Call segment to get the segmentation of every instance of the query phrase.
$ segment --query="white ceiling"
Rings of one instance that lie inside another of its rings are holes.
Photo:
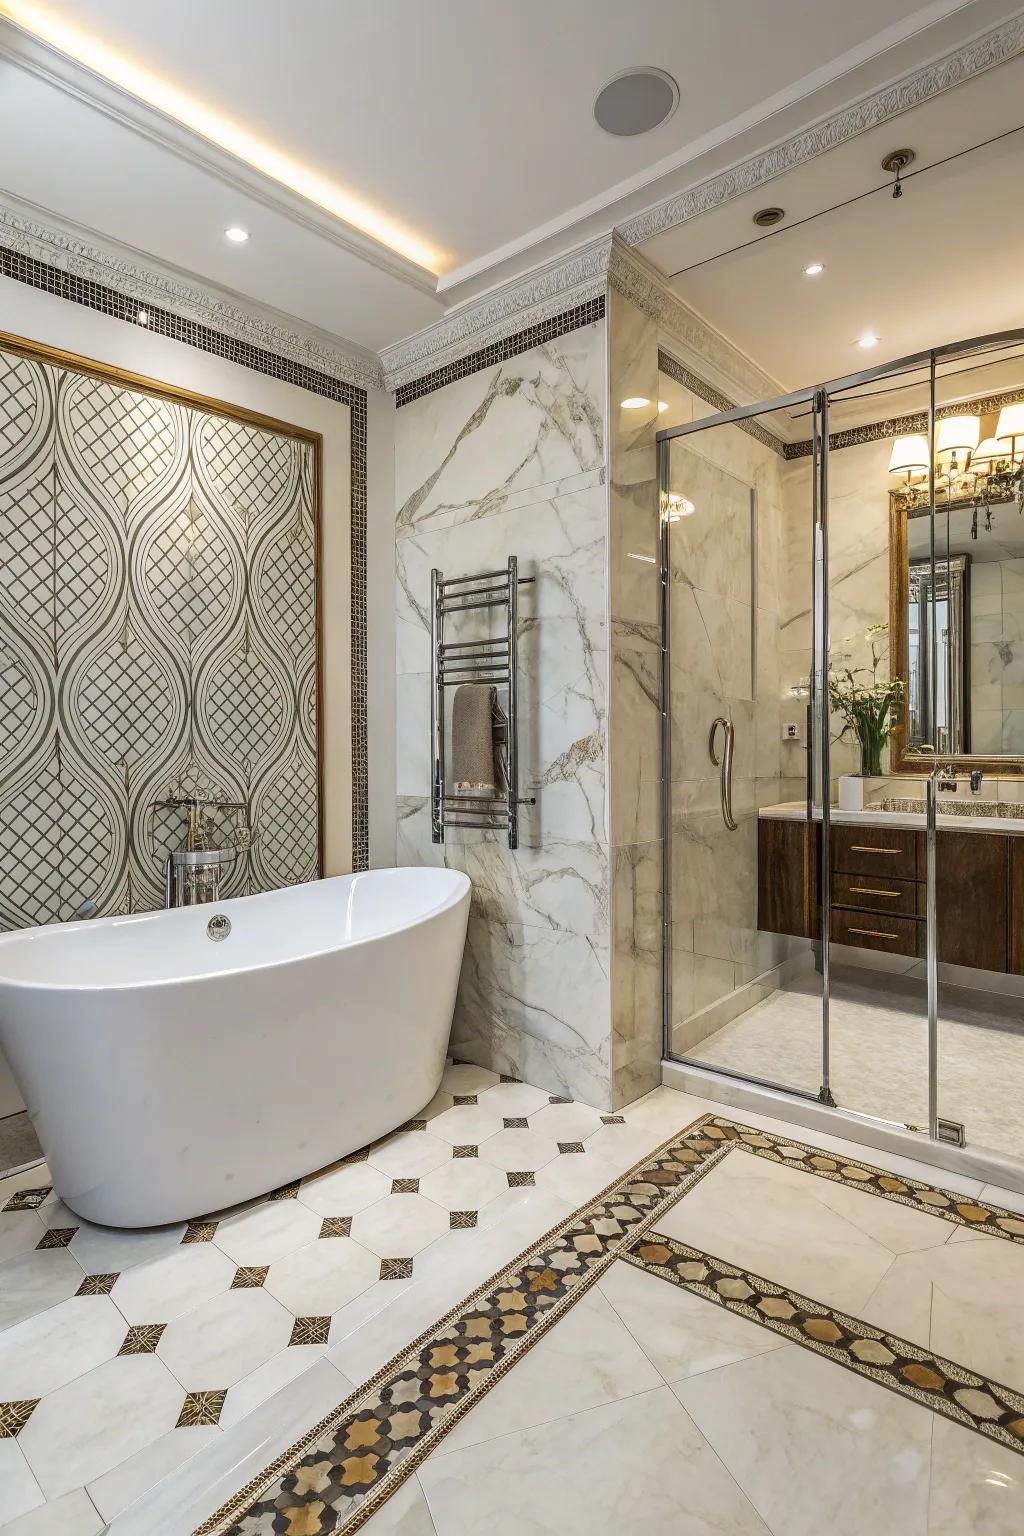
[[[447,307],[635,212],[764,147],[991,26],[1017,9],[1009,0],[813,0],[636,0],[631,6],[604,0],[346,0],[41,0],[0,0],[0,17],[46,11],[293,158],[430,248],[429,272],[413,265],[336,217],[0,22],[0,192],[71,225],[375,352],[441,317]],[[728,257],[679,289],[767,370],[803,382],[807,354],[787,345],[756,310],[779,306],[773,275],[743,275]],[[592,98],[610,75],[642,62],[656,64],[678,79],[682,100],[672,120],[650,134],[619,141],[599,131],[592,118]],[[880,154],[869,134],[755,197],[818,210],[838,180],[861,191]],[[741,199],[648,248],[664,271],[721,250],[749,232],[749,209]],[[1004,70],[979,81],[978,105],[932,136],[937,147],[999,116],[986,85]],[[222,230],[234,222],[252,231],[248,245],[228,246]],[[936,103],[936,126],[961,93],[952,91]],[[849,317],[836,311],[833,322],[845,336]]]

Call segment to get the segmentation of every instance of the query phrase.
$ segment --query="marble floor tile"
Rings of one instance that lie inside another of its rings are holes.
[[[789,1536],[869,1536],[872,1532],[924,1536],[927,1519],[932,1413],[803,1350],[788,1346],[677,1382],[672,1390],[771,1531]]]
[[[417,1193],[390,1195],[353,1217],[352,1236],[355,1241],[381,1257],[406,1256],[415,1255],[450,1228],[450,1221],[446,1212],[437,1204]]]
[[[7,1521],[13,1521],[44,1504],[44,1496],[15,1437],[0,1439],[0,1526]]]
[[[425,1462],[418,1473],[439,1536],[598,1536],[616,1532],[670,1536],[768,1536],[767,1528],[666,1386],[497,1438]]]
[[[548,1091],[536,1088],[526,1083],[512,1082],[500,1082],[478,1096],[478,1105],[489,1113],[496,1113],[499,1117],[528,1116],[550,1102],[550,1095]]]
[[[4,1331],[0,1336],[0,1396],[7,1400],[39,1398],[65,1385],[76,1377],[117,1355],[127,1331],[125,1318],[107,1296],[72,1297]]]
[[[228,1389],[224,1405],[217,1422],[222,1431],[230,1428],[308,1369],[328,1351],[326,1343],[287,1346],[266,1360],[249,1374]]]
[[[362,1528],[363,1536],[436,1536],[436,1529],[418,1477],[414,1473],[407,1480],[377,1513],[372,1516]]]
[[[268,1264],[316,1239],[322,1223],[310,1206],[297,1198],[267,1201],[220,1222],[215,1233],[215,1245],[237,1266]]]
[[[585,1155],[563,1155],[554,1159],[535,1172],[536,1187],[550,1191],[574,1206],[582,1205],[620,1177],[623,1170],[615,1163],[603,1156],[591,1152],[589,1138],[585,1143]]]
[[[219,1425],[198,1425],[185,1428],[172,1428],[88,1484],[86,1491],[105,1522],[112,1520],[160,1482],[199,1453],[204,1447],[222,1436],[224,1412]]]
[[[662,1378],[606,1299],[595,1288],[576,1304],[480,1402],[443,1441],[434,1455],[445,1455],[473,1445],[662,1386]]]
[[[504,1129],[501,1114],[478,1105],[455,1105],[439,1115],[430,1122],[429,1134],[452,1144],[478,1144]]]
[[[497,1073],[470,1063],[459,1062],[446,1065],[442,1078],[441,1091],[452,1095],[479,1094],[498,1083],[500,1077]]]
[[[264,1283],[264,1288],[295,1316],[326,1316],[338,1310],[379,1278],[380,1260],[365,1247],[347,1237],[316,1241],[272,1263]]]
[[[451,1144],[427,1131],[397,1132],[372,1150],[369,1155],[369,1165],[393,1179],[399,1177],[421,1177],[451,1157]]]
[[[668,1235],[844,1311],[858,1313],[895,1260],[892,1251],[816,1198],[813,1186],[820,1182],[810,1175],[800,1175],[742,1153],[732,1153],[659,1221],[659,1229]],[[853,1190],[847,1195],[850,1201],[874,1198]]]
[[[294,1322],[293,1315],[263,1287],[230,1289],[206,1301],[168,1323],[157,1346],[157,1354],[186,1391],[211,1391],[228,1389],[287,1346]]]
[[[119,1230],[92,1225],[73,1215],[70,1219],[79,1227],[68,1249],[87,1273],[123,1273],[136,1266],[153,1262],[176,1251],[180,1246],[185,1230],[185,1223],[153,1229]]]
[[[1024,1465],[1020,1456],[944,1420],[936,1419],[933,1426],[930,1493],[927,1536],[1018,1536],[1024,1528]]]
[[[82,1268],[66,1248],[25,1251],[5,1261],[0,1268],[0,1332],[15,1324],[63,1301],[74,1295],[83,1278]]]
[[[666,1381],[670,1383],[784,1346],[783,1341],[767,1330],[624,1262],[616,1262],[607,1270],[597,1287]]]
[[[221,1430],[192,1456],[146,1490],[110,1522],[110,1536],[188,1536],[230,1496],[353,1391],[351,1384],[325,1359],[320,1359],[227,1431]]]
[[[558,1145],[554,1139],[529,1129],[509,1129],[501,1131],[480,1146],[479,1153],[481,1158],[504,1170],[534,1171],[560,1155]]]
[[[507,1190],[508,1186],[504,1171],[481,1159],[453,1159],[449,1162],[440,1165],[420,1180],[420,1195],[448,1210],[474,1210],[478,1211]]]
[[[138,1265],[119,1276],[111,1291],[111,1298],[128,1322],[134,1324],[169,1323],[172,1319],[229,1288],[235,1273],[236,1263],[212,1243],[181,1246],[169,1254],[154,1261]]]
[[[45,1230],[36,1211],[31,1209],[10,1211],[3,1211],[4,1195],[0,1189],[0,1263],[18,1254],[35,1250]]]
[[[46,1498],[52,1499],[92,1481],[174,1427],[183,1403],[182,1387],[160,1359],[152,1354],[114,1358],[43,1399],[17,1440]]]
[[[340,1166],[302,1181],[296,1197],[298,1201],[323,1216],[350,1216],[388,1194],[391,1186],[391,1177],[364,1161]]]
[[[573,1102],[564,1104],[548,1103],[529,1115],[529,1128],[558,1142],[583,1140],[602,1127],[601,1112],[585,1104]]]
[[[28,1513],[1,1527],[5,1536],[102,1536],[106,1523],[85,1490],[77,1489]]]

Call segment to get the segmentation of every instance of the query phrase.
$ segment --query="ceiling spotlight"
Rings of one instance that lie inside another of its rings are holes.
[[[857,338],[857,345],[863,349],[868,349],[872,348],[878,344],[879,337],[871,331],[867,331]]]
[[[770,228],[782,221],[785,216],[784,209],[777,207],[768,207],[755,213],[752,220],[759,228]]]
[[[820,262],[813,262],[804,268],[805,275],[813,277],[821,274],[824,270],[824,264]]]
[[[136,316],[137,323],[138,323],[142,326],[148,326],[149,320],[149,315],[147,309],[139,309]]]
[[[244,243],[248,241],[250,236],[248,231],[238,226],[231,226],[224,230],[225,238],[234,243]]]
[[[651,402],[648,398],[636,396],[623,399],[620,403],[622,409],[638,409],[649,406]]]
[[[652,65],[626,69],[606,83],[595,99],[593,110],[598,125],[608,133],[617,136],[633,136],[650,131],[667,121],[675,111],[679,100],[678,85],[670,75]]]

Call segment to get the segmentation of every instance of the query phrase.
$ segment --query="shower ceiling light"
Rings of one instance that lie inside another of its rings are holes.
[[[225,237],[228,241],[239,244],[247,242],[250,238],[249,232],[240,226],[230,226],[224,231]]]
[[[622,409],[639,409],[649,406],[651,402],[648,398],[636,396],[637,397],[628,397],[620,402]]]
[[[233,156],[391,250],[433,274],[444,268],[442,254],[353,194],[171,82],[140,65],[83,28],[34,0],[0,0],[0,15],[129,94],[160,111]]]
[[[813,277],[821,274],[824,270],[824,264],[820,262],[813,262],[804,268],[805,275]]]
[[[879,337],[871,331],[867,331],[857,338],[856,344],[863,349],[870,349],[877,345],[879,341]]]
[[[658,408],[659,414],[664,412],[669,409],[668,402],[659,399],[658,404]]]
[[[613,77],[599,92],[594,102],[594,117],[600,127],[613,136],[633,136],[648,132],[666,122],[673,115],[679,100],[679,91],[675,80],[665,72],[652,66],[643,66],[628,69]]]

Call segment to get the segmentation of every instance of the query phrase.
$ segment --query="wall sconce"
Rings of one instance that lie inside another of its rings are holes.
[[[905,474],[908,485],[915,479],[927,473],[928,467],[928,446],[926,437],[920,434],[895,438],[888,468],[890,474]]]

